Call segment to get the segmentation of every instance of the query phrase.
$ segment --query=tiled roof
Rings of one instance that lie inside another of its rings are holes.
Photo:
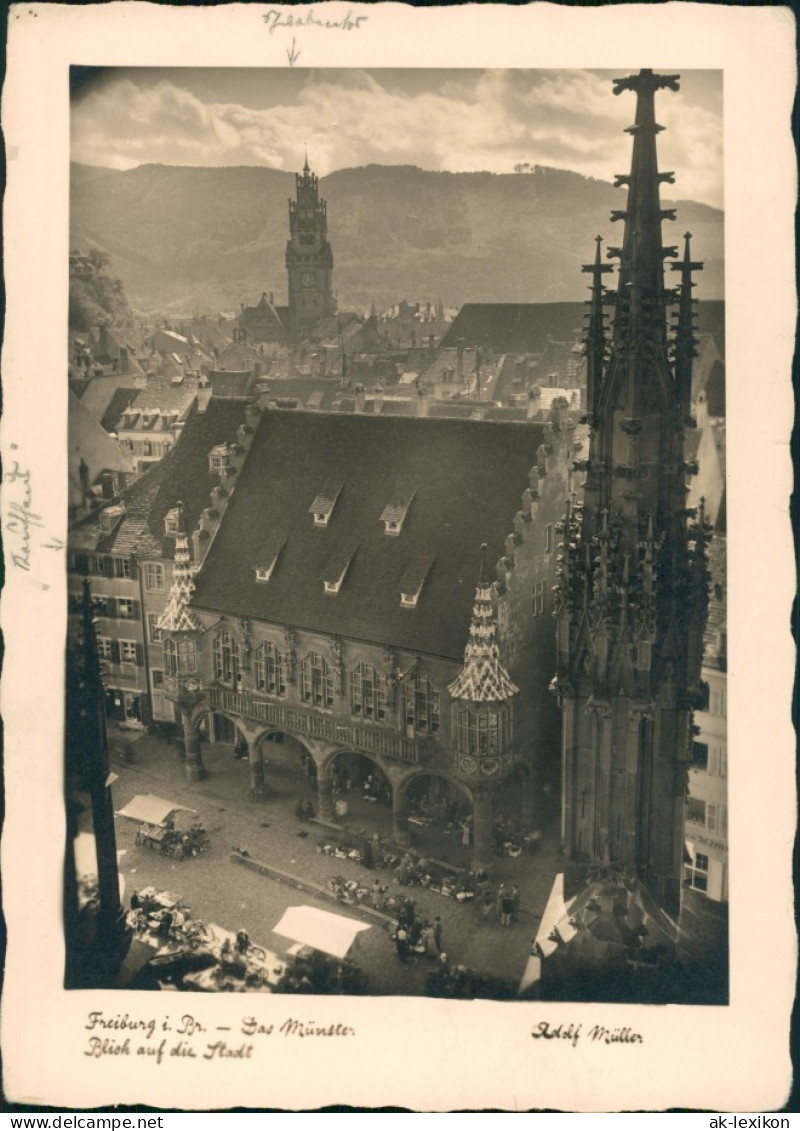
[[[164,517],[181,501],[186,529],[191,533],[197,526],[201,511],[211,505],[210,491],[219,484],[218,476],[210,474],[208,467],[208,453],[216,444],[235,441],[238,426],[244,421],[244,407],[240,402],[225,400],[217,402],[212,398],[205,413],[194,412],[187,421],[174,448],[139,477],[118,499],[125,507],[125,517],[111,533],[103,533],[98,515],[91,516],[71,530],[69,542],[86,549],[92,548],[120,555],[135,553],[143,558],[172,557],[176,541],[165,533]]]
[[[186,530],[190,533],[196,529],[202,511],[211,505],[210,491],[220,483],[219,476],[209,473],[208,457],[210,450],[218,444],[235,442],[238,427],[244,422],[244,407],[241,402],[225,399],[218,401],[212,397],[204,414],[196,411],[187,421],[174,448],[161,460],[168,468],[149,514],[149,526],[153,535],[163,547],[165,556],[170,556],[173,551],[173,540],[165,534],[164,519],[168,511],[181,502]]]
[[[557,303],[465,303],[440,343],[441,348],[458,346],[461,338],[465,346],[485,345],[498,352],[522,352],[543,353],[550,339],[571,343],[575,332],[585,326],[584,316],[587,307],[579,302]],[[697,328],[699,333],[711,333],[723,358],[724,356],[724,301],[702,301],[697,304]]]
[[[540,425],[499,424],[361,415],[265,412],[230,503],[196,581],[195,605],[221,612],[383,643],[461,661],[473,608],[476,547],[487,541],[489,569],[501,557],[545,431]],[[434,558],[415,609],[401,607],[398,588],[410,564],[419,558]],[[398,483],[416,491],[400,536],[387,535],[379,518],[387,504],[397,496]],[[287,531],[288,537],[269,583],[257,583],[254,571],[266,536],[273,530]],[[308,513],[309,505],[329,478],[344,484],[327,526],[316,526]],[[346,551],[359,544],[337,596],[326,595],[321,580],[333,551]]]
[[[493,606],[490,581],[482,576],[477,585],[468,642],[465,650],[463,667],[455,680],[449,685],[448,690],[452,698],[474,702],[501,702],[511,698],[520,690],[511,680],[501,661],[496,636],[496,624]],[[481,574],[486,567],[482,562]]]
[[[255,387],[254,382],[253,370],[251,368],[243,371],[211,371],[208,375],[214,397],[249,399],[252,395]]]
[[[135,400],[138,390],[134,387],[129,388],[124,387],[116,389],[102,416],[100,423],[107,432],[115,431],[120,418],[131,403]]]
[[[217,359],[217,371],[252,371],[255,365],[262,359],[262,355],[254,344],[246,340],[238,340],[233,342],[221,351]]]
[[[149,376],[146,389],[137,390],[134,406],[139,412],[147,410],[166,412],[177,411],[181,413],[186,411],[196,395],[197,390],[196,381],[186,381],[174,386],[170,381],[160,376]]]

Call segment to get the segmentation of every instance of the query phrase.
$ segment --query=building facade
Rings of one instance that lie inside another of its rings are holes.
[[[547,425],[264,412],[230,506],[199,571],[178,575],[160,627],[165,636],[167,694],[174,700],[185,731],[187,777],[196,780],[205,774],[199,736],[210,720],[228,719],[248,753],[250,793],[262,797],[277,739],[313,761],[321,819],[333,819],[333,779],[339,759],[360,755],[382,773],[392,792],[395,841],[408,844],[408,790],[421,779],[434,780],[468,801],[472,811],[475,864],[488,865],[493,806],[509,782],[519,807],[514,817],[525,831],[538,828],[537,800],[558,775],[558,716],[547,688],[554,658],[551,612],[556,563],[554,527],[573,482],[574,426],[556,405]]]
[[[201,402],[187,420],[173,450],[103,508],[73,524],[68,535],[68,587],[72,608],[78,608],[83,578],[90,578],[95,609],[98,649],[103,665],[107,715],[111,720],[134,727],[175,720],[173,702],[165,696],[165,659],[159,621],[170,595],[178,530],[189,525],[193,532],[191,540],[192,562],[198,566],[211,542],[235,486],[236,476],[244,462],[258,411],[238,400],[213,399]]]
[[[582,505],[566,510],[558,598],[558,656],[554,688],[562,705],[563,808],[562,825],[567,893],[574,891],[606,867],[642,883],[663,910],[677,916],[684,877],[684,843],[692,708],[702,701],[700,672],[707,601],[706,525],[703,512],[688,514],[684,434],[691,421],[691,378],[694,347],[691,278],[695,268],[687,234],[677,292],[665,287],[663,262],[678,251],[662,243],[661,224],[675,214],[660,207],[659,185],[674,176],[657,170],[655,92],[678,87],[678,76],[643,72],[615,82],[615,93],[634,91],[637,99],[631,174],[617,177],[617,184],[628,186],[627,208],[611,215],[625,224],[622,246],[608,249],[608,257],[620,259],[617,292],[606,293],[602,277],[613,268],[601,263],[599,236],[595,262],[586,268],[592,278],[587,345],[587,405],[591,435]],[[667,334],[667,306],[678,304],[678,323],[674,341]],[[605,330],[605,310],[613,310],[612,331]]]
[[[727,651],[726,548],[725,509],[723,501],[709,550],[711,583],[702,672],[703,700],[695,711],[686,826],[686,847],[688,855],[684,870],[684,883],[720,903],[728,900],[727,700]]]

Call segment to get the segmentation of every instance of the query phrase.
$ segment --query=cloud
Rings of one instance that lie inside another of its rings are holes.
[[[119,76],[81,99],[74,107],[72,129],[74,160],[126,169],[145,162],[205,165],[261,164],[288,170],[298,169],[306,145],[313,168],[323,176],[335,169],[373,163],[418,165],[432,170],[510,172],[519,161],[566,168],[605,180],[628,168],[631,138],[622,131],[633,120],[634,100],[629,94],[614,98],[608,78],[591,72],[510,70],[460,73],[452,79],[442,70],[442,84],[404,92],[400,83],[382,84],[379,72],[323,70],[311,73],[294,100],[257,108],[230,101],[205,101],[178,84],[178,71],[148,87]],[[721,121],[714,112],[666,92],[658,98],[658,117],[669,130],[659,138],[662,166],[678,171],[680,196],[722,203]]]

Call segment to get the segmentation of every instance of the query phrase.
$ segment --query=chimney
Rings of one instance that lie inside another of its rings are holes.
[[[260,361],[255,361],[253,368],[253,375],[256,380],[261,376],[261,365]]]
[[[205,413],[212,396],[212,387],[207,377],[201,376],[198,382],[197,402],[198,406],[199,413]]]
[[[463,339],[460,339],[457,351],[457,376],[460,383],[463,379],[464,355],[464,348]]]
[[[383,410],[384,396],[384,390],[382,384],[378,383],[374,389],[374,414],[382,414]]]
[[[433,333],[429,333],[428,338],[428,348],[431,359],[435,354],[435,336]]]
[[[126,374],[129,370],[129,352],[127,346],[120,346],[119,361],[119,371]]]
[[[540,390],[537,386],[533,386],[528,390],[527,413],[527,420],[534,420],[539,410],[539,404],[541,396]]]
[[[269,301],[271,305],[274,305],[274,292],[270,291],[269,296]]]
[[[245,409],[245,420],[248,426],[254,431],[260,421],[261,413],[257,405],[253,403],[249,403]]]
[[[417,388],[417,411],[416,415],[419,417],[427,417],[429,414],[429,409],[430,401],[429,390],[427,386],[420,384]]]
[[[357,413],[361,413],[365,412],[366,400],[365,388],[362,384],[358,384],[354,387],[355,407],[354,411]]]

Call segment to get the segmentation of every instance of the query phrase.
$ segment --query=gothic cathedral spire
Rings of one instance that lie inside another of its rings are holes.
[[[661,222],[676,216],[660,206],[659,185],[674,175],[658,172],[654,94],[661,89],[678,90],[678,76],[645,71],[614,82],[614,94],[632,90],[637,100],[630,175],[617,176],[617,185],[628,185],[627,207],[610,218],[624,222],[623,246],[609,248],[606,256],[620,260],[616,292],[603,291],[599,240],[594,263],[584,269],[593,275],[586,346],[588,422],[591,436],[582,504],[566,513],[558,592],[557,671],[554,686],[562,705],[563,829],[567,888],[573,890],[598,868],[611,867],[643,884],[670,915],[679,912],[691,709],[698,693],[706,602],[705,531],[702,512],[696,524],[688,523],[684,430],[690,420],[692,338],[691,271],[702,266],[691,261],[687,239],[679,293],[664,287],[664,258],[677,257],[677,249],[662,245]],[[667,308],[678,300],[680,306],[674,350],[668,339]],[[605,329],[604,306],[614,311],[610,333]]]

